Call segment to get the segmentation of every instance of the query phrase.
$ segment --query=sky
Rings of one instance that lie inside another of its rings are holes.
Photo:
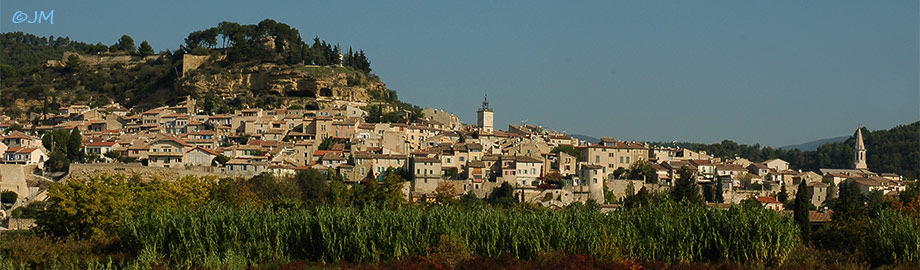
[[[189,32],[215,26],[222,20],[254,25],[267,17],[297,28],[305,40],[316,36],[339,45],[365,50],[374,71],[404,101],[424,107],[440,108],[456,114],[464,123],[476,123],[476,110],[487,93],[495,115],[497,129],[526,122],[569,133],[641,141],[680,141],[712,143],[728,139],[740,143],[782,146],[826,138],[851,135],[859,124],[875,131],[920,120],[920,29],[918,1],[426,1],[59,1],[3,0],[0,4],[0,32],[21,31],[40,35],[69,36],[72,40],[113,45],[123,33],[132,36],[137,44],[146,39],[156,50],[177,49]],[[33,18],[36,11],[51,12],[55,23],[14,23],[17,10]]]

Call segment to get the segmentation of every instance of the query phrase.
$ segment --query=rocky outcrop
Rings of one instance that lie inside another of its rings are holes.
[[[239,67],[222,68],[212,65],[204,65],[196,70],[190,71],[178,83],[178,88],[194,96],[202,96],[212,93],[228,98],[243,94],[252,93],[261,95],[272,94],[283,97],[298,97],[320,101],[327,100],[340,100],[360,102],[370,102],[373,96],[379,96],[387,89],[385,84],[364,74],[342,67],[291,65],[280,65],[269,63],[264,63],[258,65]]]

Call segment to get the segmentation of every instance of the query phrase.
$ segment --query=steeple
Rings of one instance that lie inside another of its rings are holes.
[[[861,133],[861,128],[857,128],[856,141],[854,155],[854,169],[867,169],[866,158],[866,153],[867,151],[865,147],[863,137]]]
[[[480,111],[492,111],[487,100],[487,93],[484,98],[484,101],[482,103],[482,107],[481,105]]]

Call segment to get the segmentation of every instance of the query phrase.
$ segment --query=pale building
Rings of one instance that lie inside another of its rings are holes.
[[[865,147],[862,134],[861,129],[857,129],[855,150],[854,157],[854,168],[858,170],[862,169],[865,170],[867,169],[866,158],[867,151]]]
[[[487,95],[482,104],[482,106],[477,112],[477,126],[482,132],[487,133],[492,133],[494,125],[494,113],[490,107],[487,100]]]

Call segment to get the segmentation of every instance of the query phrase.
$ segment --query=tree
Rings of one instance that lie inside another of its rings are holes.
[[[635,195],[627,195],[624,199],[624,207],[628,209],[636,208],[641,206],[650,204],[653,200],[653,197],[647,189],[643,186]]]
[[[811,235],[811,227],[809,217],[809,209],[811,208],[811,204],[808,195],[806,181],[802,180],[798,186],[794,202],[794,219],[800,230],[803,242],[808,242]]]
[[[119,151],[109,151],[105,153],[104,156],[112,160],[117,161],[121,160],[121,152]]]
[[[435,189],[435,196],[437,201],[442,204],[447,203],[451,203],[457,200],[459,193],[456,188],[454,184],[449,181],[440,181]]]
[[[632,164],[629,170],[630,172],[630,178],[638,180],[641,179],[650,184],[655,184],[655,169],[647,161],[643,160],[638,160]]]
[[[153,49],[151,45],[145,40],[146,41],[142,41],[142,42],[138,48],[138,54],[143,57],[144,57],[155,54]]]
[[[133,38],[127,35],[123,35],[119,40],[114,46],[116,50],[119,50],[127,52],[132,55],[135,51],[135,46]]]
[[[722,187],[723,189],[723,186],[721,178],[720,178],[716,180],[716,185],[713,191],[714,193],[714,202],[717,203],[723,203],[724,201],[723,192]]]
[[[0,203],[7,204],[13,204],[17,201],[18,197],[18,193],[11,191],[2,191],[4,192],[0,192]]]
[[[48,159],[45,164],[46,169],[53,172],[67,171],[69,169],[70,161],[64,153],[56,150],[51,152]]]
[[[782,184],[780,193],[777,196],[777,200],[782,203],[785,204],[787,203],[788,197],[787,189],[785,184]]]
[[[322,141],[318,147],[319,150],[330,150],[334,146],[335,142],[334,138],[330,136],[331,137],[326,137],[322,139]]]
[[[562,152],[574,157],[577,160],[581,158],[581,153],[582,152],[570,145],[561,145],[554,147],[551,151],[551,153],[557,153]]]
[[[113,233],[120,225],[123,216],[134,207],[134,196],[122,177],[102,175],[84,179],[72,179],[65,183],[52,185],[48,191],[47,208],[39,216],[36,223],[40,232],[47,233],[54,237],[63,238],[71,236],[80,239],[84,239]]]
[[[622,167],[620,167],[615,170],[614,170],[613,174],[615,179],[621,179],[627,175],[628,174],[628,170]]]
[[[326,175],[314,169],[309,169],[297,173],[294,178],[300,189],[301,193],[301,198],[305,203],[322,204],[324,203],[327,190]]]
[[[82,66],[82,63],[79,57],[75,54],[72,54],[67,58],[65,66],[67,71],[71,73],[76,73],[80,71]]]
[[[685,166],[679,170],[679,177],[671,191],[672,199],[677,202],[686,201],[692,204],[699,204],[703,202],[703,198],[700,194],[700,190],[699,186],[696,182],[693,171]]]
[[[503,182],[500,187],[493,190],[488,199],[491,204],[500,206],[509,207],[517,203],[514,197],[514,189],[508,182]]]
[[[832,208],[835,212],[831,215],[834,220],[853,220],[866,217],[867,211],[864,197],[858,185],[855,181],[846,181],[840,184],[839,196],[835,201]]]
[[[71,132],[69,138],[67,142],[67,152],[68,158],[72,161],[80,161],[83,159],[82,142],[82,137],[77,127],[74,127]]]

